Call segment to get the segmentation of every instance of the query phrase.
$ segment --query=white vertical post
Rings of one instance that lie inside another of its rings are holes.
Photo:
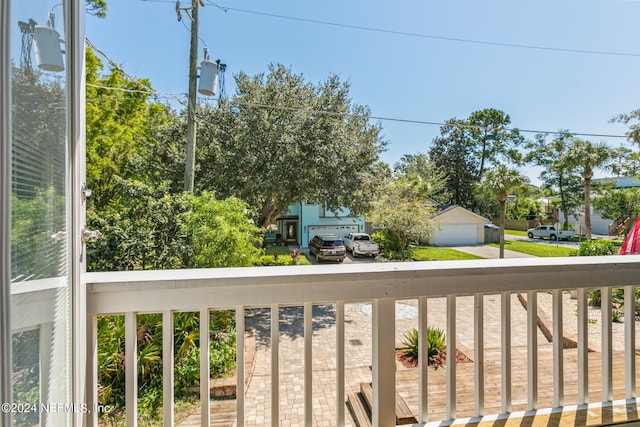
[[[312,402],[313,378],[312,373],[313,369],[312,348],[312,334],[313,336],[312,323],[313,318],[312,311],[313,306],[312,303],[305,303],[304,308],[304,405],[305,425],[308,427],[312,427],[313,409]]]
[[[271,307],[271,423],[272,427],[278,427],[280,423],[279,420],[279,309],[278,305],[274,304]]]
[[[589,403],[588,374],[588,300],[588,290],[584,288],[577,288],[578,317],[577,319],[578,341],[578,405],[584,405]]]
[[[528,347],[528,354],[527,358],[528,366],[528,404],[529,410],[533,410],[537,409],[538,403],[538,360],[537,335],[538,331],[537,320],[537,291],[527,291],[527,327],[528,335],[527,339]]]
[[[46,403],[55,401],[51,397],[51,389],[52,385],[50,381],[51,369],[51,360],[52,356],[51,351],[53,347],[52,343],[53,333],[53,323],[46,323],[39,326],[39,361],[40,369],[39,373],[40,381],[40,402]],[[50,425],[48,415],[46,411],[40,411],[40,425],[45,426]]]
[[[607,287],[601,289],[601,307],[602,329],[602,402],[608,402],[613,400],[613,389],[612,370],[613,368],[612,359],[612,293],[611,288]]]
[[[85,393],[87,406],[93,410],[89,413],[85,414],[85,422],[87,427],[98,427],[98,413],[95,409],[98,404],[98,359],[97,320],[97,315],[87,315],[86,322],[87,322],[86,333],[86,344],[87,348],[86,352],[87,358],[86,365],[87,369],[86,376],[86,388]]]
[[[484,298],[483,294],[474,294],[474,339],[475,347],[474,354],[475,362],[474,360],[475,394],[475,417],[482,417],[484,414],[485,387],[484,374]]]
[[[244,426],[245,422],[244,410],[245,394],[245,320],[244,307],[238,306],[236,309],[236,409],[237,413],[236,420],[236,426]]]
[[[339,300],[336,304],[336,390],[336,397],[337,419],[336,425],[339,427],[343,427],[345,424],[345,330],[344,325],[345,315],[344,302]]]
[[[456,415],[456,361],[457,357],[456,329],[456,295],[447,295],[447,312],[446,327],[447,331],[446,338],[446,347],[447,399],[446,410],[448,419],[455,419]]]
[[[137,426],[137,407],[138,385],[137,356],[137,317],[135,312],[127,312],[125,315],[125,386],[126,408],[126,424],[133,427]]]
[[[395,412],[395,301],[390,299],[377,299],[372,301],[372,309],[373,367],[373,396],[372,423],[374,427],[395,426],[396,417]]]
[[[512,377],[511,354],[511,296],[510,292],[503,292],[501,295],[501,323],[502,327],[501,334],[501,379],[502,401],[502,413],[510,413],[512,409],[511,378]]]
[[[419,417],[419,422],[424,423],[428,422],[428,364],[429,360],[428,355],[428,298],[419,296],[418,301],[419,322],[418,327],[418,341],[419,345],[418,358],[419,378],[418,376],[419,385],[418,393]]]
[[[174,334],[173,313],[169,310],[162,312],[162,320],[163,348],[162,353],[163,375],[163,421],[164,427],[172,427],[174,424]]]
[[[564,367],[563,354],[564,347],[563,324],[563,294],[561,290],[554,290],[552,294],[553,338],[553,366],[554,388],[554,407],[559,407],[564,406]]]
[[[624,315],[625,337],[625,399],[636,399],[636,359],[635,348],[636,350],[635,319],[636,304],[635,297],[635,290],[634,286],[625,286],[624,291]]]
[[[201,427],[210,427],[210,362],[209,358],[210,336],[210,314],[208,308],[202,308],[200,311],[200,391]]]

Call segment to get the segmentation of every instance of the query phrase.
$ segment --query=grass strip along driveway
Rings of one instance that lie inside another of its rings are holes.
[[[471,254],[449,248],[419,246],[421,247],[412,247],[412,258],[417,261],[451,260],[461,260],[484,259],[484,258]]]
[[[576,249],[569,248],[547,244],[530,243],[528,242],[512,240],[507,240],[504,247],[507,250],[524,253],[539,257],[564,257],[576,254]],[[499,244],[492,243],[488,245],[499,249]]]

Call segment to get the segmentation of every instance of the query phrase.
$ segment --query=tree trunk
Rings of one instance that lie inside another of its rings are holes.
[[[504,258],[504,247],[505,243],[504,238],[504,234],[506,219],[506,196],[504,199],[502,198],[499,199],[500,218],[499,220],[500,224],[499,237],[499,247],[500,245],[499,257],[500,259]]]
[[[584,174],[584,185],[585,189],[584,202],[584,214],[585,218],[586,238],[587,241],[590,241],[592,236],[591,233],[591,221],[590,196],[591,178],[591,174]]]
[[[275,204],[273,199],[269,198],[264,201],[259,218],[258,222],[258,226],[264,228],[268,227],[277,216],[280,212],[276,209]]]

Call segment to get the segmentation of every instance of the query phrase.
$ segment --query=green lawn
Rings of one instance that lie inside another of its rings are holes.
[[[505,243],[505,249],[528,254],[539,257],[566,257],[576,252],[576,249],[569,248],[548,244],[541,244],[522,241],[507,240]],[[492,243],[488,245],[494,247],[499,247],[499,244]]]
[[[285,246],[269,246],[265,247],[265,254],[267,255],[271,255],[271,257],[274,253],[278,253],[278,255],[288,255],[292,252]]]
[[[412,247],[412,258],[418,261],[447,260],[461,260],[482,259],[484,258],[474,255],[448,248],[432,247],[421,246],[419,247]]]
[[[505,230],[505,234],[520,236],[527,236],[527,235],[526,231],[514,230]]]

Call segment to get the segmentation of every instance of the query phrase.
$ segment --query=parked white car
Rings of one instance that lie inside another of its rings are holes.
[[[376,256],[379,252],[379,245],[371,239],[370,235],[365,233],[348,233],[350,234],[343,239],[346,250],[352,254],[353,256],[362,255]]]
[[[527,230],[527,234],[529,238],[538,238],[542,239],[547,238],[552,240],[563,239],[568,240],[574,237],[574,230],[563,230],[557,229],[552,225],[542,225],[535,228],[529,229]]]

